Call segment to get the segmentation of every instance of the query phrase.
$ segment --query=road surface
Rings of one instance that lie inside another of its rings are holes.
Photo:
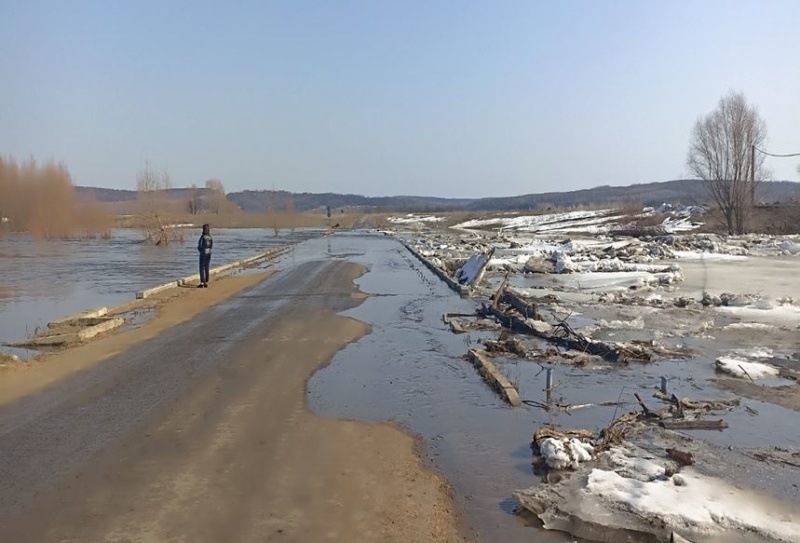
[[[423,469],[413,450],[413,439],[393,427],[329,419],[313,415],[306,408],[306,380],[341,348],[369,331],[363,323],[336,314],[362,302],[353,281],[364,269],[342,259],[315,260],[289,266],[258,285],[165,332],[36,392],[0,407],[0,542],[244,541],[462,541],[447,491],[439,477]]]

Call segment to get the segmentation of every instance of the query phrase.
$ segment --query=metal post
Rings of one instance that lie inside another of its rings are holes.
[[[546,368],[546,403],[548,406],[553,403],[552,390],[553,385],[552,372],[552,368]]]
[[[661,385],[660,389],[663,394],[667,394],[667,378],[663,376],[661,376]]]

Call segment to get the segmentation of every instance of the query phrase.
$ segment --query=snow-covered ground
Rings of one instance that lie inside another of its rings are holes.
[[[410,213],[403,216],[391,217],[387,219],[390,223],[397,225],[420,225],[426,223],[437,223],[443,221],[443,217],[428,215],[426,216]]]
[[[724,480],[703,474],[691,467],[684,468],[678,473],[667,472],[663,460],[659,461],[647,452],[637,448],[617,447],[601,454],[600,467],[583,468],[580,473],[553,484],[536,486],[514,493],[522,505],[539,516],[546,528],[568,531],[591,540],[630,541],[636,533],[645,540],[669,541],[673,532],[693,541],[768,541],[790,543],[800,541],[800,511],[749,489],[739,488]],[[754,539],[741,539],[744,534]]]
[[[652,208],[644,208],[641,213],[632,215],[616,209],[584,210],[547,214],[527,215],[512,217],[495,216],[490,218],[469,220],[458,224],[454,228],[468,230],[491,230],[498,229],[504,232],[510,231],[518,233],[539,234],[588,234],[593,235],[606,234],[637,220],[654,216],[663,217],[660,227],[665,233],[686,232],[694,230],[701,224],[693,220],[705,213],[705,209],[697,206],[680,207],[674,208],[665,204],[656,209]]]

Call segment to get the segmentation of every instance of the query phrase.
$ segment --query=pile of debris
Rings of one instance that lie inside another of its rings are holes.
[[[534,472],[542,476],[542,484],[513,493],[523,509],[537,515],[546,529],[563,531],[589,540],[604,541],[646,541],[650,542],[722,540],[744,534],[756,535],[763,541],[787,542],[800,540],[800,514],[795,510],[779,508],[765,497],[754,492],[733,487],[730,483],[695,469],[698,459],[686,447],[692,443],[692,438],[663,429],[676,427],[667,421],[687,423],[683,427],[699,427],[705,413],[731,410],[739,405],[738,400],[695,401],[657,393],[656,397],[670,404],[662,410],[652,410],[636,395],[642,410],[624,414],[599,433],[581,429],[570,430],[542,427],[535,433],[531,444]],[[653,428],[652,423],[660,425],[661,441],[678,441],[682,446],[665,446],[660,453],[631,441],[651,441],[643,438],[642,426]],[[758,459],[799,466],[800,451],[755,451]],[[704,457],[707,452],[698,447]]]

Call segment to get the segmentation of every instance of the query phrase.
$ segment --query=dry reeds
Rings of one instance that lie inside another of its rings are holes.
[[[70,174],[65,166],[51,161],[44,164],[37,163],[33,158],[21,163],[11,158],[0,157],[0,220],[2,227],[0,231],[27,232],[40,239],[63,238],[77,235],[91,237],[109,234],[111,221],[100,205],[91,198],[77,198]]]

